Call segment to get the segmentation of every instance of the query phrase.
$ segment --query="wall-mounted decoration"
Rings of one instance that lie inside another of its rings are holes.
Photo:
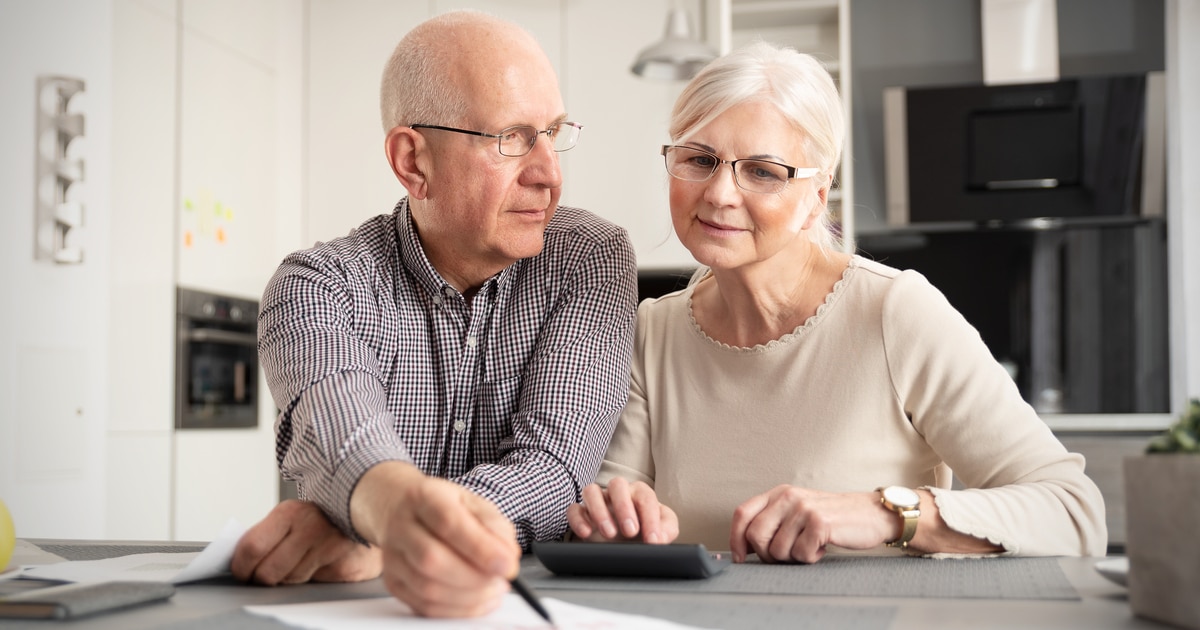
[[[37,116],[35,215],[35,260],[66,264],[83,263],[82,229],[84,221],[84,207],[77,184],[83,181],[85,166],[80,147],[85,131],[85,117],[82,112],[69,110],[72,99],[84,91],[85,81],[75,78],[43,75],[37,78]]]

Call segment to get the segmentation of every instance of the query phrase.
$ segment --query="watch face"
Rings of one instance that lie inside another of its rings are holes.
[[[891,486],[883,489],[883,497],[891,504],[898,507],[914,507],[918,506],[920,502],[919,497],[915,491],[907,487],[895,486]]]

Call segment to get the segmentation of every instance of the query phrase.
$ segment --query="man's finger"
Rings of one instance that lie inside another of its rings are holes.
[[[419,523],[436,539],[482,573],[505,578],[515,573],[519,558],[519,551],[515,551],[512,542],[515,537],[507,541],[500,539],[481,519],[480,515],[492,510],[499,514],[498,509],[488,502],[453,484],[431,479],[422,501],[415,508],[415,514]],[[486,505],[478,505],[473,499],[483,501]]]

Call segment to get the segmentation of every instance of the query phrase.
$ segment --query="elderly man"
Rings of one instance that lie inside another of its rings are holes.
[[[553,68],[534,38],[515,24],[475,12],[452,12],[418,25],[400,41],[384,72],[381,101],[387,159],[407,194],[390,214],[372,218],[347,236],[286,257],[264,292],[259,324],[260,357],[277,407],[277,453],[284,474],[297,480],[304,501],[285,501],[245,535],[234,554],[233,571],[238,578],[269,584],[322,580],[360,580],[382,575],[389,592],[422,615],[475,616],[495,607],[518,569],[520,553],[532,540],[560,538],[566,531],[565,508],[580,499],[580,489],[592,481],[626,398],[636,296],[636,263],[626,232],[584,211],[558,205],[562,182],[557,153],[574,147],[581,125],[568,121]]]

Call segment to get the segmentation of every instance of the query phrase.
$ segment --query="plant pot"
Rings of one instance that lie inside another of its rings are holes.
[[[1129,563],[1128,585],[1130,607],[1136,615],[1185,628],[1200,630],[1200,492],[1200,454],[1155,453],[1124,459],[1124,475],[1126,506],[1126,544]]]

